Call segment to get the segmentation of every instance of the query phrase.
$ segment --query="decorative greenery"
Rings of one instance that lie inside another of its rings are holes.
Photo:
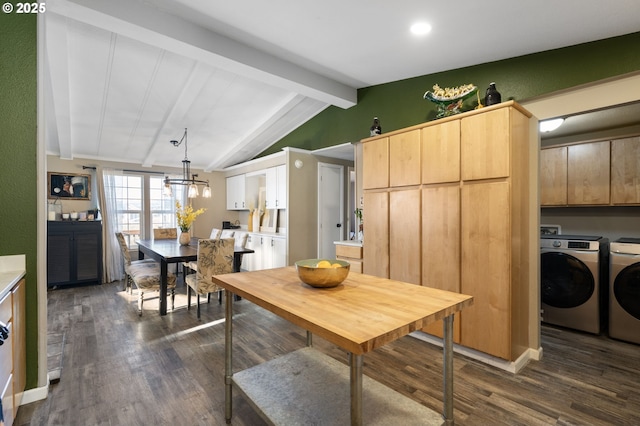
[[[354,211],[355,216],[356,216],[360,223],[362,223],[363,219],[363,212],[361,208],[356,208]]]
[[[182,232],[188,232],[196,218],[207,209],[201,208],[195,211],[194,211],[191,205],[185,206],[183,210],[181,204],[177,200],[176,205],[176,214],[178,225]]]

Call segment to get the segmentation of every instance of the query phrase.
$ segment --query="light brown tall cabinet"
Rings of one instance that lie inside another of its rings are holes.
[[[474,295],[474,305],[460,314],[454,321],[454,339],[463,346],[513,362],[529,348],[539,349],[538,290],[539,247],[538,161],[539,143],[536,119],[517,103],[510,101],[501,104],[414,126],[362,141],[364,208],[366,223],[364,243],[364,273],[467,294]],[[440,336],[443,324],[437,323],[424,331]]]

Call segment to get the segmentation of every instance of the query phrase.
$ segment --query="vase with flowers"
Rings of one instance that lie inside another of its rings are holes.
[[[189,245],[190,241],[190,236],[189,232],[193,223],[198,216],[203,213],[207,209],[201,208],[197,210],[193,210],[192,206],[188,205],[183,208],[180,203],[181,202],[176,202],[176,216],[179,229],[180,227],[181,233],[179,239],[180,245]]]

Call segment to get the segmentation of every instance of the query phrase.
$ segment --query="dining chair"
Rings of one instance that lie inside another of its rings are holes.
[[[248,239],[248,232],[240,231],[236,232],[235,232],[234,236],[235,242],[235,248],[243,249],[246,248],[247,243]],[[243,254],[240,254],[239,259],[239,266],[241,266],[242,262]]]
[[[211,234],[210,239],[221,239],[234,238],[235,231],[227,229],[219,230],[221,229],[214,228]],[[193,272],[197,271],[197,261],[192,261],[190,262],[185,262],[184,266],[185,266]],[[214,233],[218,236],[213,237]]]
[[[229,238],[233,238],[236,231],[228,229],[223,229],[221,232],[220,237],[218,238],[222,239]]]
[[[197,318],[200,319],[200,295],[205,295],[223,290],[215,284],[212,279],[213,275],[233,273],[234,239],[203,239],[198,241],[197,266],[197,272],[185,276],[185,281],[188,287],[187,300],[187,308],[190,309],[191,305],[191,292],[194,291],[197,299]]]
[[[222,230],[218,228],[212,228],[212,230],[210,234],[210,239],[219,239],[221,235],[221,232]]]
[[[154,236],[154,240],[177,239],[178,237],[177,228],[153,228]],[[179,272],[179,266],[176,262],[176,276]]]
[[[121,250],[124,262],[126,279],[125,290],[129,288],[132,294],[132,285],[136,286],[138,290],[138,315],[142,316],[142,311],[145,292],[160,290],[161,277],[160,266],[158,262],[148,259],[132,261],[127,244],[122,233],[118,232],[116,234]],[[171,291],[172,311],[175,306],[175,298],[176,276],[172,272],[167,272],[167,289]]]
[[[177,239],[178,235],[177,234],[177,228],[155,228],[154,230],[153,228],[154,235],[154,239],[158,240],[163,239]]]

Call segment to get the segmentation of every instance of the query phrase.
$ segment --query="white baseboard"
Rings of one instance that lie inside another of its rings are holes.
[[[47,385],[38,388],[34,388],[27,390],[23,393],[22,400],[20,405],[24,405],[41,400],[46,399],[48,395],[49,381],[47,379]]]
[[[536,349],[529,348],[516,360],[512,362],[508,361],[456,344],[453,345],[454,352],[506,371],[516,374],[531,360],[540,360],[542,357],[542,348]],[[415,338],[440,347],[443,347],[443,340],[439,338],[417,330],[409,335]]]

